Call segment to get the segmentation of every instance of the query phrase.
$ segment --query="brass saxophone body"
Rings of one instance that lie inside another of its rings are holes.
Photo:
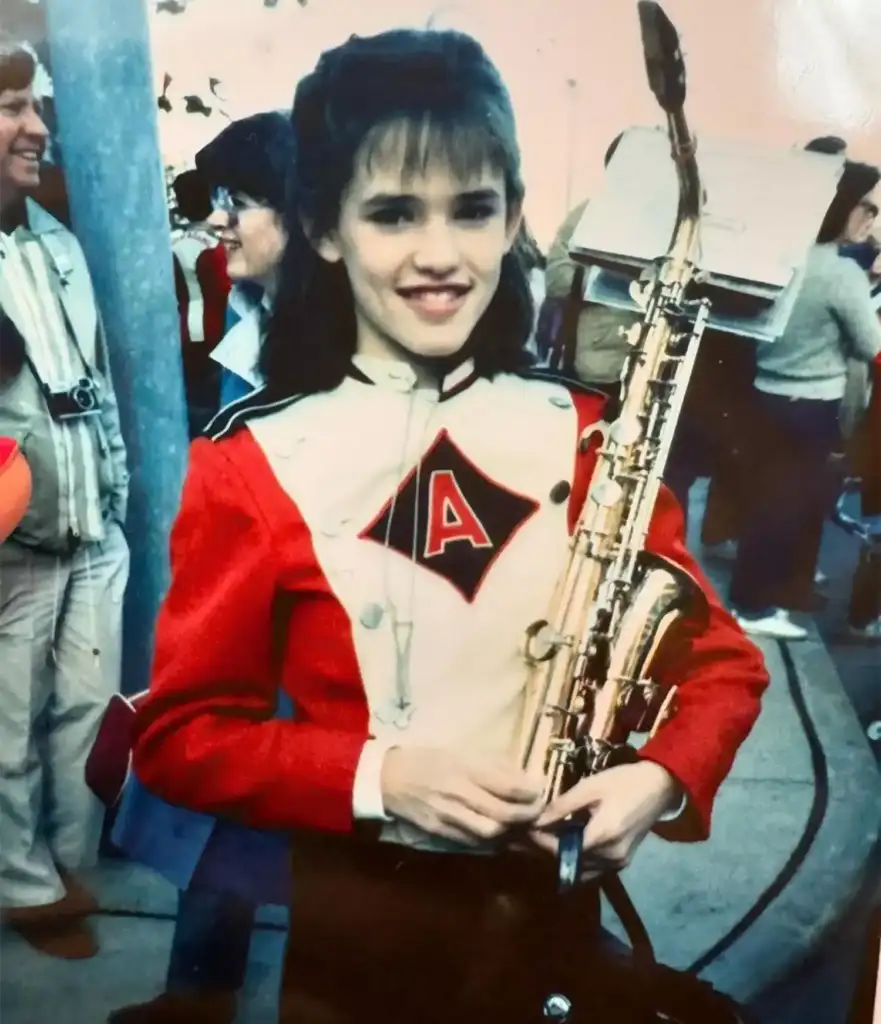
[[[614,422],[589,428],[579,442],[586,448],[602,437],[582,513],[572,535],[567,564],[557,585],[548,618],[527,630],[525,653],[530,669],[524,725],[519,751],[522,768],[544,778],[546,800],[551,801],[583,777],[636,758],[628,740],[631,734],[652,733],[675,711],[675,690],[665,690],[650,677],[658,656],[685,624],[699,624],[707,606],[701,590],[685,570],[645,551],[645,543],[685,393],[709,312],[708,301],[691,302],[686,295],[696,273],[702,194],[694,143],[683,112],[685,77],[675,29],[655,2],[640,2],[639,9],[650,84],[664,110],[679,183],[679,207],[669,247],[637,297],[645,316],[629,331],[630,351],[623,373],[619,414]],[[560,884],[564,889],[578,881],[584,822],[572,821],[560,834]]]

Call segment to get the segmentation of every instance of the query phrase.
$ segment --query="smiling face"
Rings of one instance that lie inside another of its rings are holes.
[[[222,189],[215,193],[215,209],[206,222],[214,228],[227,254],[227,274],[232,281],[252,281],[267,285],[272,282],[286,243],[286,234],[280,215],[270,206],[239,193],[229,194]],[[216,197],[222,192],[222,201]]]
[[[353,293],[358,335],[355,349],[362,354],[398,359],[432,360],[453,356],[464,347],[495,294],[500,279],[502,259],[511,246],[519,226],[519,209],[512,209],[507,202],[504,175],[486,163],[478,170],[456,171],[442,152],[427,154],[416,170],[408,171],[405,153],[411,128],[398,126],[386,130],[380,144],[357,159],[355,174],[342,199],[337,228],[316,245],[320,255],[330,262],[343,261]]]
[[[39,103],[34,97],[32,87],[20,89],[7,89],[0,92],[0,202],[5,206],[17,200],[23,194],[38,187],[40,182],[40,165],[47,144],[48,131],[41,117]]]

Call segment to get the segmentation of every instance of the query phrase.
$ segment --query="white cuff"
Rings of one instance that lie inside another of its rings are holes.
[[[385,753],[397,744],[390,741],[368,739],[364,745],[356,771],[353,789],[353,815],[356,820],[373,820],[392,821],[391,817],[386,814],[382,795],[381,776]]]
[[[658,820],[662,822],[667,822],[675,820],[684,812],[687,802],[687,797],[683,794],[679,805],[674,809],[664,813]]]

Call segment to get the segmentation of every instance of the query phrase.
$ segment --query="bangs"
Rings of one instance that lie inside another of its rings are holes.
[[[479,180],[488,169],[505,177],[509,200],[517,197],[515,183],[511,182],[506,172],[512,164],[511,157],[501,139],[486,123],[448,120],[429,115],[418,120],[405,118],[377,126],[367,135],[358,155],[358,164],[368,175],[377,170],[400,174],[402,181],[407,182],[418,176],[425,176],[431,168],[448,172],[456,181],[465,184]]]

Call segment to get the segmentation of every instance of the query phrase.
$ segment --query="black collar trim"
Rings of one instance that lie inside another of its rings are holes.
[[[203,436],[214,442],[220,441],[242,429],[250,420],[260,418],[282,410],[306,397],[305,393],[273,399],[265,386],[223,407],[212,419],[203,432]]]

